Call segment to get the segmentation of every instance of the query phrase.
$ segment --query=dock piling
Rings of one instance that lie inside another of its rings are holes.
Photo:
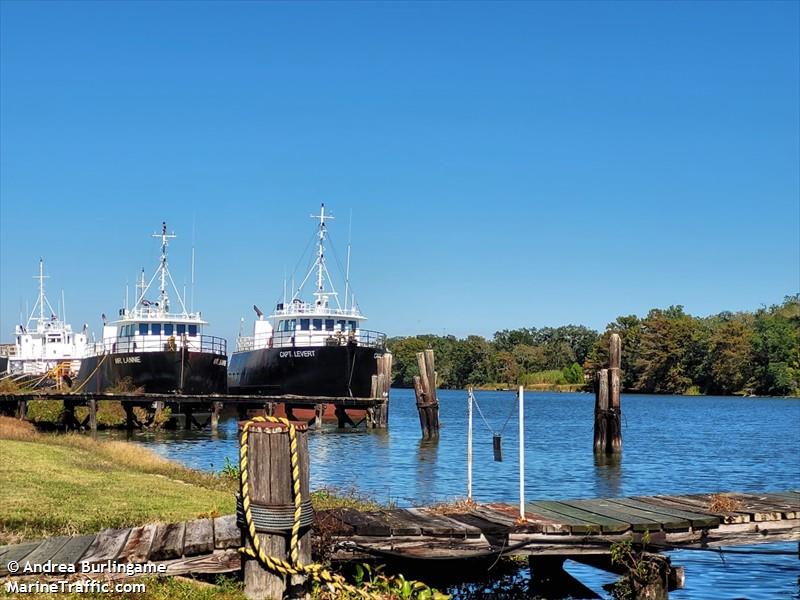
[[[420,375],[415,376],[413,380],[422,433],[423,438],[433,438],[439,436],[439,407],[436,393],[437,379],[434,362],[434,352],[431,348],[422,352],[417,353],[418,364]]]
[[[609,368],[597,371],[595,385],[596,400],[594,418],[594,453],[599,454],[620,454],[622,449],[621,423],[621,343],[619,334],[614,333],[610,335],[609,356]]]
[[[258,541],[266,554],[277,559],[291,561],[290,542],[294,511],[289,428],[284,423],[257,422],[250,425],[247,441],[247,474],[251,511],[263,513],[271,527],[261,526],[255,521]],[[283,598],[287,585],[303,587],[305,576],[292,576],[288,582],[286,577],[266,569],[258,560],[243,554],[243,571],[246,597],[255,600]],[[296,427],[300,491],[304,515],[310,514],[308,446],[307,441],[307,426],[303,423],[292,423]],[[303,517],[297,545],[298,552],[297,561],[300,565],[311,563],[311,529]],[[253,549],[253,543],[245,527],[242,534],[245,547]],[[240,434],[244,425],[240,422]]]

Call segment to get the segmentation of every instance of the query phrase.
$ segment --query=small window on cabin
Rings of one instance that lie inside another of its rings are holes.
[[[352,320],[351,320],[347,323],[349,323],[349,327],[351,331],[355,331],[356,329],[356,321]]]
[[[286,321],[287,325],[287,330],[294,332],[296,328],[296,319],[291,319]]]
[[[198,331],[197,329],[197,325],[191,324],[189,325],[188,326],[188,334],[191,338],[192,337],[196,336]]]
[[[161,324],[159,323],[153,323],[151,326],[151,333],[154,335],[161,335]]]
[[[176,333],[181,336],[186,334],[186,328],[185,324],[177,324],[176,327]]]
[[[310,319],[304,318],[306,319],[300,319],[300,326],[301,330],[305,330],[303,331],[309,330],[310,324]]]
[[[139,335],[147,335],[148,333],[148,324],[144,323],[140,323],[139,326]]]
[[[325,324],[325,329],[331,332],[334,328],[334,320],[332,319],[326,319]]]
[[[172,336],[174,331],[174,325],[171,323],[167,323],[169,324],[164,324],[164,335],[168,336]]]
[[[346,328],[346,321],[344,320],[338,320],[337,323],[338,328],[342,331],[344,331]]]
[[[322,319],[313,319],[313,329],[316,330],[321,330],[322,328]]]

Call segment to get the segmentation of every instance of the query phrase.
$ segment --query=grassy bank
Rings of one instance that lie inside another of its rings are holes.
[[[194,471],[162,458],[141,446],[124,442],[96,441],[81,435],[42,435],[30,425],[10,418],[0,418],[0,454],[4,459],[0,464],[0,544],[47,536],[97,532],[103,528],[132,526],[150,522],[168,522],[233,512],[236,481],[232,478]]]

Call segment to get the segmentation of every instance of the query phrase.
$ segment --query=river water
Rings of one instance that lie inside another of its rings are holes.
[[[617,465],[596,465],[592,450],[594,396],[589,394],[525,392],[525,493],[527,499],[580,498],[729,491],[775,491],[800,488],[800,399],[623,395],[623,457]],[[438,442],[421,441],[413,390],[392,390],[389,431],[343,432],[332,430],[310,433],[311,489],[322,487],[354,488],[380,501],[409,506],[466,496],[467,393],[463,391],[439,391],[441,430]],[[725,555],[724,560],[714,553],[693,551],[672,552],[673,563],[686,567],[686,588],[671,593],[670,598],[800,598],[800,561],[797,543],[752,546],[747,549],[781,551],[788,554]],[[514,392],[475,392],[480,411],[474,410],[474,440],[473,497],[478,501],[519,501],[517,400]],[[238,447],[235,420],[223,421],[216,436],[207,431],[143,433],[135,438],[160,454],[198,469],[220,470],[228,460],[236,464]],[[614,577],[591,568],[569,563],[568,570],[603,596],[602,584],[613,581]],[[493,461],[492,433],[502,433],[503,462]]]

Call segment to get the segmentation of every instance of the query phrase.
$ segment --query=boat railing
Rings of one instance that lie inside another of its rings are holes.
[[[133,335],[127,336],[105,338],[104,340],[88,344],[86,354],[88,356],[111,353],[153,352],[164,351],[179,351],[202,352],[227,356],[227,343],[225,339],[220,337],[204,335],[188,336],[147,335]]]
[[[237,338],[236,348],[237,352],[249,351],[268,348],[288,348],[326,346],[344,346],[350,344],[354,344],[358,346],[379,349],[385,349],[386,343],[386,334],[381,332],[360,329],[353,331],[305,330],[287,331],[264,333],[253,336],[241,336]]]
[[[317,305],[316,303],[295,301],[290,303],[279,304],[272,314],[273,317],[281,316],[306,314],[339,317],[346,317],[363,318],[363,316],[357,308],[351,308],[347,309],[339,308],[334,308],[327,305]]]

